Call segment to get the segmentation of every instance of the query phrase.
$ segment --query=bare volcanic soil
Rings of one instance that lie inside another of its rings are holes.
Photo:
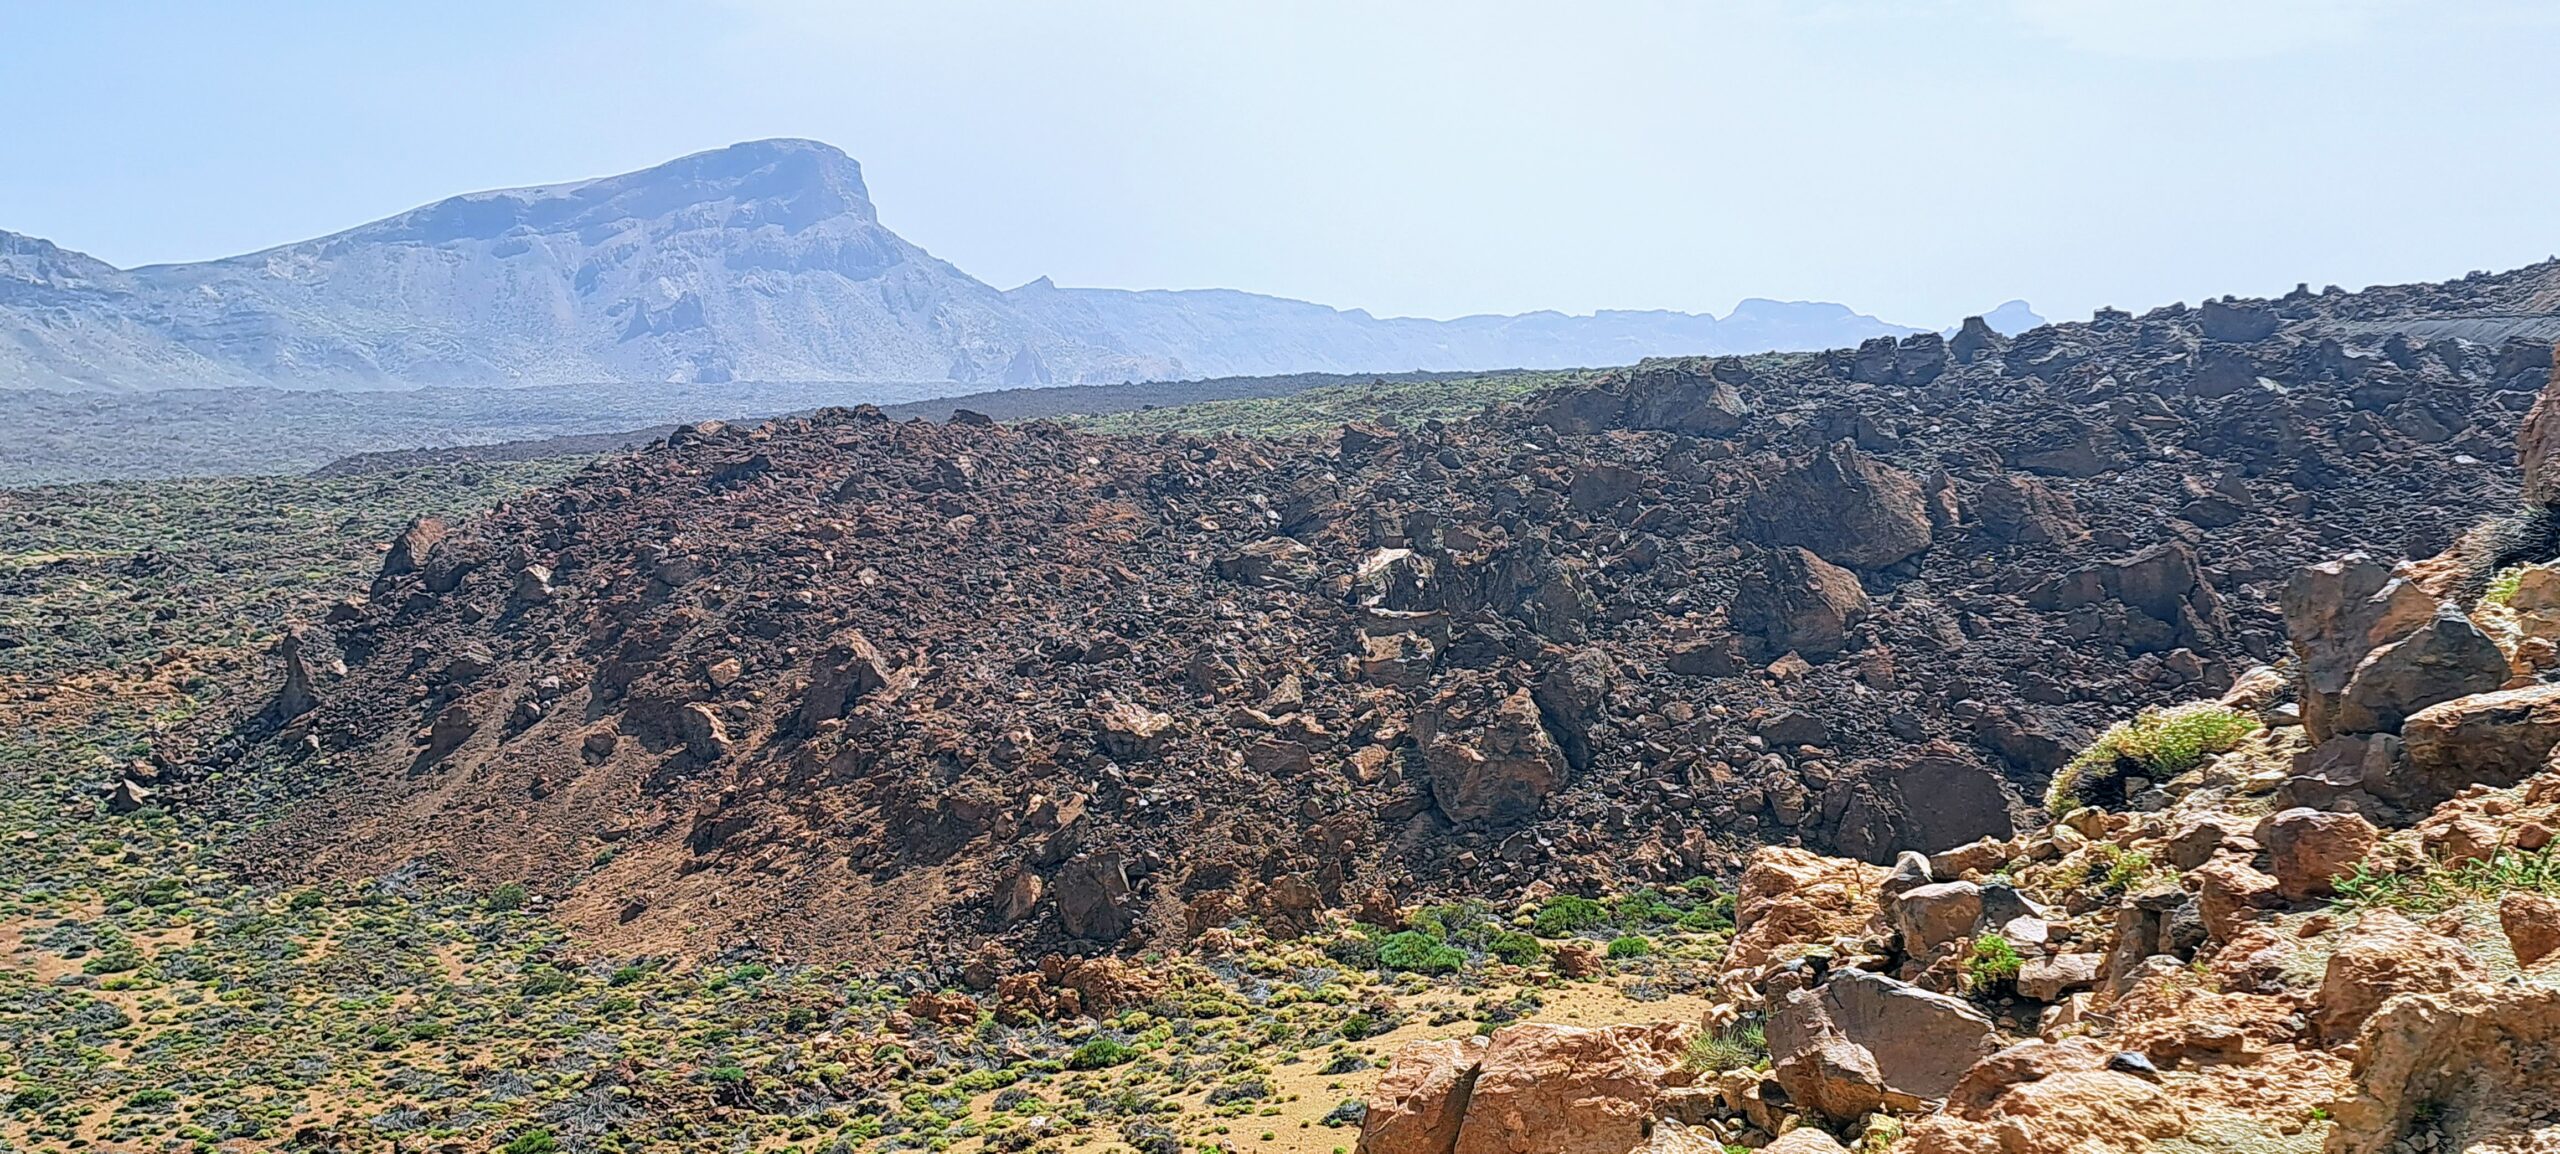
[[[2337,334],[2319,297],[2116,314],[2006,340],[1981,327],[1817,355],[1651,363],[1469,421],[1300,441],[1084,436],[1047,424],[893,422],[864,409],[743,427],[694,426],[465,524],[418,523],[392,545],[373,593],[301,633],[278,704],[198,760],[197,800],[283,813],[256,846],[257,870],[363,876],[424,859],[486,885],[522,879],[603,949],[701,954],[740,944],[952,971],[979,949],[1162,945],[1249,914],[1284,933],[1326,908],[1378,911],[1423,894],[1501,897],[1734,871],[1750,847],[1790,842],[1873,861],[2011,832],[2045,777],[2097,729],[2143,704],[2208,696],[2283,648],[2273,592],[2297,565],[2354,550],[2427,556],[2480,516],[2515,506],[2512,430],[2548,374],[2549,348]]]

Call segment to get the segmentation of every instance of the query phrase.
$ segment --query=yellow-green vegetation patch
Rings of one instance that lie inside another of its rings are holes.
[[[2046,794],[2046,808],[2057,817],[2086,805],[2095,804],[2120,789],[2126,777],[2139,776],[2160,782],[2199,767],[2206,758],[2235,749],[2262,725],[2249,713],[2211,702],[2196,702],[2170,707],[2145,709],[2132,719],[2110,727],[2055,774]]]
[[[2455,863],[2432,861],[2410,871],[2375,873],[2360,864],[2355,872],[2334,882],[2339,904],[2352,908],[2388,908],[2416,914],[2437,913],[2472,902],[2494,903],[2507,892],[2524,892],[2560,897],[2560,854],[2550,847],[2530,851],[2503,849],[2485,858],[2466,859]]]

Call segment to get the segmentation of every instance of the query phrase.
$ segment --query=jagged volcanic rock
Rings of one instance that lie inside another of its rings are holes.
[[[2257,305],[2281,324],[2236,349],[2259,375],[2238,392],[2193,387],[2208,340],[2193,309],[2040,328],[2011,341],[1703,362],[1653,362],[1603,383],[1459,422],[1300,441],[1086,436],[1049,425],[891,423],[863,410],[679,433],[429,540],[411,533],[369,600],[329,626],[351,669],[306,717],[323,755],[265,744],[238,802],[295,798],[263,868],[364,873],[427,857],[480,880],[527,880],[590,935],[629,947],[708,950],[747,940],[819,953],[962,958],[984,937],[1133,946],[1255,914],[1280,927],[1382,895],[1486,895],[1731,871],[1751,846],[1792,841],[1882,861],[2003,832],[2071,749],[2139,705],[2215,695],[2249,664],[2282,654],[2277,588],[2297,566],[2359,547],[2396,556],[2514,502],[2512,427],[2542,382],[2500,351],[2452,339],[2384,341],[2292,298]],[[1819,461],[1869,485],[1849,506],[1767,498]],[[1879,515],[1891,543],[1834,566],[1815,552]],[[1804,601],[1755,593],[1775,557],[1794,557]],[[1767,545],[1773,508],[1810,524]],[[486,651],[487,671],[457,677],[453,654]]]

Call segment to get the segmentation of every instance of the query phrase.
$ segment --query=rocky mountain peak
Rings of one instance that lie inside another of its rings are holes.
[[[88,287],[119,275],[113,266],[82,253],[64,248],[41,238],[0,230],[0,280],[22,282],[55,289]]]
[[[673,230],[778,228],[793,233],[840,219],[866,227],[878,223],[857,161],[832,146],[808,140],[779,139],[749,142],[695,154],[635,172],[565,184],[487,191],[454,197],[327,239],[435,245],[493,241],[513,234],[564,234],[592,240],[638,224]]]

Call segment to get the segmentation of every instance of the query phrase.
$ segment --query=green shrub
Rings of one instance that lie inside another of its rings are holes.
[[[2100,844],[2092,847],[2092,856],[2089,864],[2088,883],[2107,894],[2122,894],[2136,889],[2155,874],[2165,872],[2147,851],[2138,850],[2126,851],[2110,845]]]
[[[2120,787],[2126,776],[2142,775],[2158,782],[2199,767],[2208,756],[2230,751],[2261,726],[2251,715],[2216,703],[2198,702],[2173,707],[2146,709],[2131,720],[2114,725],[2055,774],[2046,795],[2046,808],[2056,817],[2095,803]]]
[[[1977,992],[1993,988],[2002,983],[2014,981],[2022,967],[2023,959],[2009,940],[2003,935],[1994,933],[1978,936],[1964,965],[1968,988]]]
[[[484,908],[490,912],[505,912],[521,909],[525,904],[527,892],[524,886],[517,882],[507,882],[493,889],[484,901]]]
[[[1533,927],[1538,937],[1559,938],[1603,924],[1607,917],[1607,911],[1598,901],[1566,894],[1542,904],[1533,919]]]
[[[568,972],[550,965],[537,965],[526,968],[521,989],[523,994],[530,997],[554,995],[565,992],[574,985],[574,977]]]
[[[733,1064],[725,1064],[707,1069],[704,1073],[705,1079],[715,1084],[727,1085],[740,1083],[746,1080],[747,1074],[743,1067]]]
[[[1378,963],[1384,969],[1429,974],[1453,973],[1464,966],[1465,955],[1438,939],[1417,931],[1407,930],[1390,935],[1378,944]]]
[[[1082,1044],[1069,1057],[1066,1064],[1068,1069],[1082,1071],[1098,1070],[1122,1064],[1136,1058],[1136,1050],[1116,1040],[1097,1038]]]
[[[532,1128],[520,1133],[501,1148],[501,1154],[553,1154],[560,1149],[558,1141],[548,1129]]]
[[[1531,934],[1505,930],[1493,933],[1488,939],[1486,947],[1489,953],[1507,963],[1522,966],[1533,965],[1544,956],[1544,948],[1537,937]]]
[[[1714,1073],[1757,1066],[1768,1057],[1764,1026],[1746,1021],[1701,1034],[1692,1040],[1683,1056],[1683,1066],[1693,1071]]]
[[[1607,956],[1612,959],[1624,959],[1642,957],[1652,953],[1652,943],[1642,935],[1628,934],[1612,939],[1607,948]]]
[[[1379,965],[1379,944],[1377,938],[1369,928],[1362,927],[1336,937],[1323,946],[1323,952],[1330,958],[1348,968],[1361,970],[1374,969]]]
[[[1613,903],[1615,923],[1621,926],[1632,927],[1652,923],[1674,922],[1681,916],[1682,911],[1664,900],[1663,896],[1652,887],[1642,887],[1619,896]]]

